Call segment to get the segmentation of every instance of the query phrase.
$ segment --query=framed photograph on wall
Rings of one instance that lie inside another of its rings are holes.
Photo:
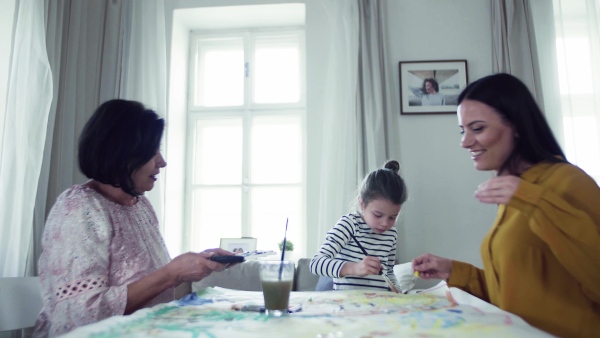
[[[257,238],[246,237],[242,238],[220,238],[220,248],[236,253],[242,253],[256,250],[257,242]]]
[[[467,64],[467,60],[442,60],[438,61],[403,61],[399,62],[399,67],[401,114],[411,115],[412,114],[451,114],[456,113],[457,103],[458,96],[468,83]]]

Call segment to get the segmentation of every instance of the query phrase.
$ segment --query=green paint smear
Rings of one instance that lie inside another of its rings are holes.
[[[201,336],[216,337],[211,331],[214,327],[214,322],[233,322],[248,319],[261,322],[266,322],[270,318],[262,314],[253,312],[233,311],[224,309],[220,310],[199,311],[194,313],[180,311],[182,307],[174,306],[166,306],[142,317],[134,319],[126,323],[120,323],[116,326],[102,332],[91,334],[90,337],[99,338],[106,338],[144,332],[150,332],[154,330],[167,331],[183,331],[192,335],[192,337],[197,338]],[[202,325],[198,326],[198,323],[206,321],[212,324]],[[160,317],[159,321],[154,320],[156,317]]]

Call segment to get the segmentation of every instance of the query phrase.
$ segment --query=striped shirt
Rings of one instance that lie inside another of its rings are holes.
[[[397,231],[395,226],[381,234],[375,233],[363,220],[359,214],[351,213],[341,217],[337,223],[327,234],[326,240],[317,253],[312,259],[310,265],[310,271],[315,274],[334,278],[334,290],[357,289],[370,289],[389,290],[389,286],[381,275],[368,275],[363,277],[351,276],[340,277],[339,274],[343,264],[347,262],[360,262],[366,257],[356,242],[352,238],[352,234],[370,256],[377,257],[384,267],[384,271],[398,290],[400,289],[396,278],[393,272],[395,261],[397,237]]]

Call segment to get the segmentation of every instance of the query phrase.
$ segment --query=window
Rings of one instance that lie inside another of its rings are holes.
[[[305,222],[304,218],[305,174],[305,120],[304,35],[301,29],[280,30],[256,29],[240,31],[229,31],[213,33],[192,32],[190,43],[190,92],[187,123],[186,206],[186,251],[219,246],[220,237],[254,237],[258,239],[257,248],[277,250],[277,243],[283,239],[287,219],[289,219],[288,237],[303,253]]]
[[[561,109],[562,110],[565,145],[564,149],[568,160],[582,168],[597,181],[600,181],[600,145],[599,124],[600,108],[598,103],[600,98],[600,80],[597,67],[594,62],[598,58],[594,56],[600,46],[600,42],[594,33],[598,30],[595,19],[589,15],[589,4],[582,0],[554,0],[554,21],[557,35],[556,43]]]

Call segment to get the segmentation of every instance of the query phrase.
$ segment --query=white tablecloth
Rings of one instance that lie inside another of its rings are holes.
[[[404,295],[390,292],[359,291],[293,292],[290,301],[291,306],[301,304],[302,310],[282,318],[270,318],[261,313],[233,310],[244,305],[262,304],[262,293],[215,288],[209,288],[189,295],[177,301],[141,310],[129,316],[117,316],[75,330],[63,337],[267,337],[433,337],[551,337],[545,333],[529,325],[520,318],[455,288],[448,289],[444,283],[420,293]]]

